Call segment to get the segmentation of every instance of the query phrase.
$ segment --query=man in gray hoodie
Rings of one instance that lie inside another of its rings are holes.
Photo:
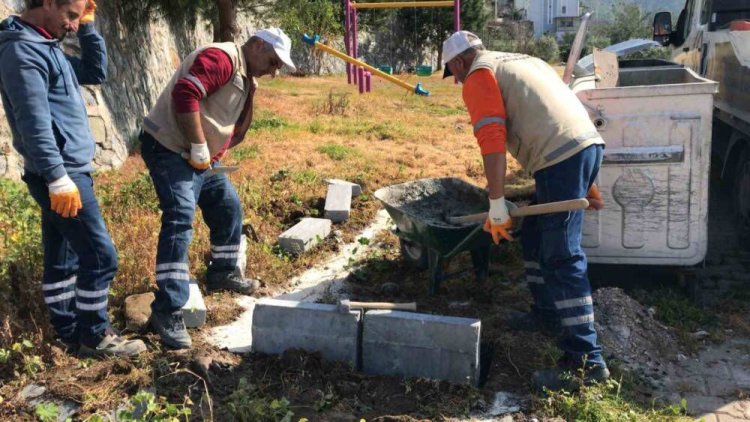
[[[95,146],[79,84],[101,84],[106,78],[107,56],[104,40],[96,31],[93,23],[96,6],[94,0],[27,0],[27,9],[20,16],[11,16],[0,23],[0,94],[12,134],[14,147],[24,159],[24,180],[32,196],[41,208],[44,255],[43,296],[49,310],[51,322],[60,341],[71,351],[89,356],[136,355],[147,349],[141,340],[125,340],[111,329],[107,314],[109,286],[117,270],[117,258],[113,243],[106,228],[94,193],[91,173]],[[67,56],[60,47],[60,42],[69,32],[76,32],[81,46],[81,58]]]

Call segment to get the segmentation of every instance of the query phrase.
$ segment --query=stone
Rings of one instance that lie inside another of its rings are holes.
[[[319,352],[323,358],[328,360],[348,362],[355,368],[359,367],[358,354],[360,311],[340,312],[337,305],[322,304],[272,299],[262,299],[255,306],[252,325],[252,351],[269,354],[281,354],[290,349],[301,349],[311,352]]]
[[[330,185],[333,184],[337,184],[351,187],[352,197],[356,197],[360,195],[362,191],[362,187],[358,184],[339,179],[325,179],[326,183]]]
[[[339,223],[345,221],[349,218],[351,206],[352,194],[352,190],[349,186],[338,184],[329,184],[325,204],[325,217],[335,223]]]
[[[27,385],[18,393],[21,400],[31,400],[39,397],[43,395],[46,391],[46,387],[36,384],[32,383]]]
[[[294,254],[300,254],[314,247],[330,234],[332,225],[331,220],[315,218],[304,218],[294,226],[279,236],[279,244],[287,253]]]
[[[430,315],[397,311],[378,310],[367,312],[364,317],[362,344],[362,368],[366,373],[382,375],[396,375],[446,380],[457,383],[477,384],[479,377],[479,352],[481,321],[476,319]]]
[[[127,329],[137,333],[142,332],[147,328],[151,313],[151,305],[155,297],[153,292],[131,295],[125,299],[125,313],[126,327]]]
[[[187,328],[197,328],[203,326],[205,323],[207,315],[207,309],[199,287],[195,280],[191,280],[189,287],[189,297],[187,302],[182,308],[184,322]]]
[[[685,397],[687,404],[688,410],[692,415],[699,416],[714,412],[724,405],[724,400],[714,396],[697,395],[691,394]]]

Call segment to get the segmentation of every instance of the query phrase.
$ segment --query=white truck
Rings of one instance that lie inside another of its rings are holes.
[[[704,77],[719,82],[719,92],[715,99],[712,145],[715,158],[714,165],[720,166],[722,181],[731,188],[735,209],[741,225],[740,229],[750,235],[750,163],[750,0],[686,0],[685,6],[679,15],[676,25],[672,26],[672,15],[668,12],[659,12],[654,19],[654,40],[673,48],[673,62],[683,65]]]
[[[609,264],[688,266],[701,262],[705,257],[707,246],[707,227],[712,119],[717,83],[702,77],[689,68],[657,60],[617,61],[614,54],[601,56],[597,64],[596,54],[591,72],[579,72],[573,77],[574,60],[570,60],[564,78],[587,109],[592,120],[606,143],[603,163],[597,181],[607,206],[599,212],[587,212],[585,216],[582,243],[590,262]],[[587,20],[585,19],[571,53],[577,59],[576,46],[580,48]]]

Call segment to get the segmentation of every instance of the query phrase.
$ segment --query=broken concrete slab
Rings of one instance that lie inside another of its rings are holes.
[[[362,368],[364,372],[372,374],[429,378],[476,385],[479,379],[479,361],[481,320],[475,319],[430,315],[396,311],[376,310],[365,313],[362,340]]]
[[[350,213],[352,196],[352,190],[350,186],[338,184],[329,184],[325,204],[325,218],[329,219],[335,223],[346,221],[349,217]]]
[[[151,305],[155,297],[153,292],[131,295],[125,299],[125,313],[126,327],[127,329],[137,333],[142,332],[147,328],[151,313]]]
[[[352,189],[352,197],[356,197],[360,195],[362,191],[362,187],[358,184],[339,179],[326,179],[325,182],[330,185],[333,184],[348,186]]]
[[[343,313],[334,305],[270,299],[264,299],[257,302],[253,311],[252,334],[252,351],[270,354],[280,354],[291,349],[301,349],[311,352],[319,352],[324,359],[347,362],[356,368],[358,364],[357,359],[360,313],[359,311]]]
[[[187,328],[198,328],[205,324],[207,313],[207,309],[198,285],[195,280],[191,280],[189,287],[189,297],[187,302],[182,308],[184,322]]]
[[[332,224],[331,220],[315,218],[303,218],[301,221],[280,235],[279,240],[279,244],[287,253],[296,254],[300,254],[314,247],[330,234]]]

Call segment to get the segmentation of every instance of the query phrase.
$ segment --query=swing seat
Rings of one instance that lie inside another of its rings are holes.
[[[392,66],[388,65],[381,65],[377,67],[377,69],[387,74],[391,75],[393,74],[393,70]]]
[[[419,76],[431,76],[433,72],[433,67],[430,65],[418,65],[416,68],[416,74]]]

